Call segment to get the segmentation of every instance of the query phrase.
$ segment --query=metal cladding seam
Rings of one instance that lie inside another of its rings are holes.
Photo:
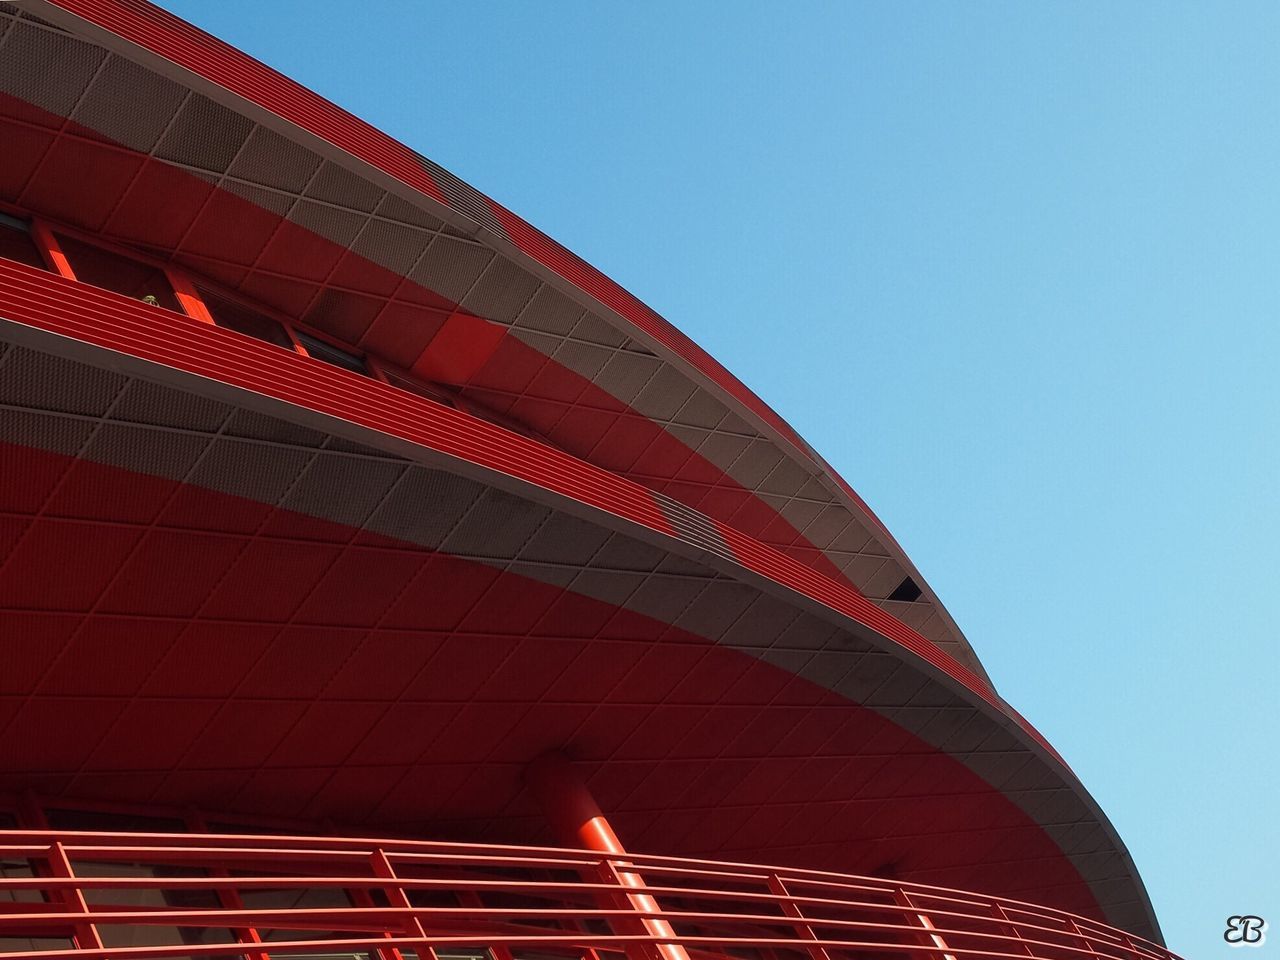
[[[56,333],[281,400],[287,403],[352,422],[535,485],[705,550],[709,547],[675,528],[649,489],[483,420],[370,379],[265,345],[241,335],[12,262],[0,261],[0,305],[7,320]],[[1067,765],[1047,741],[959,662],[849,588],[724,524],[713,524],[738,564],[758,575],[801,594],[869,628],[938,668],[1014,723],[1068,771]]]

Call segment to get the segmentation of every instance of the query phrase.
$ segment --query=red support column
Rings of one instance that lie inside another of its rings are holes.
[[[30,233],[37,247],[51,270],[67,279],[76,280],[76,275],[55,236],[47,224],[43,220],[33,219],[30,223]]]
[[[603,864],[608,875],[622,886],[634,891],[644,891],[644,879],[624,861],[613,862],[614,857],[625,858],[626,851],[582,779],[562,753],[548,753],[534,761],[525,771],[525,780],[547,815],[560,843],[609,855]],[[676,935],[670,924],[661,918],[661,910],[655,899],[646,892],[626,893],[626,902],[640,915],[644,932],[655,939],[674,940]],[[687,951],[678,943],[659,943],[653,945],[656,955],[663,960],[690,960]]]
[[[165,270],[165,274],[184,313],[191,318],[203,323],[214,324],[214,320],[199,292],[186,274],[180,270],[171,267]]]

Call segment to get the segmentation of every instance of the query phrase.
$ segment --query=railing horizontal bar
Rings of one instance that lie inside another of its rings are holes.
[[[264,941],[257,949],[281,953],[322,951],[329,954],[368,950],[378,947],[404,947],[495,946],[500,944],[514,947],[548,945],[604,947],[631,944],[669,944],[746,947],[785,947],[819,946],[846,949],[906,952],[932,957],[938,952],[937,947],[884,941],[823,939],[802,941],[788,938],[690,936],[656,937],[645,934],[585,935],[581,933],[526,936],[496,935],[477,940],[476,935],[412,937],[383,937],[290,941]],[[175,944],[103,948],[26,951],[7,953],[6,957],[20,957],[26,960],[105,960],[109,957],[224,956],[244,954],[247,945],[232,942],[215,944]],[[1026,960],[1026,954],[948,947],[945,952],[950,955],[1015,960]]]
[[[375,919],[407,921],[457,917],[481,922],[488,919],[632,918],[636,914],[630,909],[576,909],[436,907],[410,908],[384,907],[279,909],[125,910],[92,911],[89,915],[77,912],[43,913],[38,915],[43,924],[92,922],[96,925],[181,926],[185,927],[216,928],[249,926],[295,930],[330,929],[389,932],[385,924],[374,924]],[[786,916],[747,914],[712,914],[699,912],[663,910],[666,920],[703,924],[761,924],[793,929],[797,920]],[[949,937],[975,938],[986,941],[1048,947],[1093,956],[1088,949],[1002,933],[937,926],[936,922],[930,932]],[[849,920],[803,920],[813,930],[824,929],[879,931],[919,935],[919,926]],[[0,914],[0,929],[30,925],[31,917],[19,914]],[[797,945],[818,943],[808,938],[793,938],[782,941]],[[489,932],[480,926],[472,935]]]
[[[408,889],[497,890],[504,892],[567,892],[616,893],[616,885],[604,883],[505,880],[399,879],[326,877],[249,878],[241,877],[96,877],[18,878],[0,880],[0,888],[165,889],[188,887],[207,889],[332,887],[341,888],[384,888],[390,885]],[[918,914],[920,906],[782,896],[773,894],[647,886],[646,890],[653,895],[827,907],[883,913]],[[538,916],[550,919],[578,916],[630,916],[632,912],[568,908],[558,910],[542,908],[482,908],[425,907],[402,912],[406,916],[457,913],[503,916]],[[156,911],[138,912],[151,925],[199,925],[198,918],[207,913],[217,926],[253,926],[256,913],[278,917],[283,911]],[[664,909],[664,915],[691,920],[737,920],[793,926],[795,921],[783,915],[720,914]],[[810,927],[909,930],[917,933],[919,927],[804,915],[804,920]],[[368,907],[337,909],[301,909],[284,913],[302,919],[310,915],[349,916],[354,914],[395,916],[397,908]],[[1112,946],[1116,944],[1089,935],[1011,920],[1006,923],[1022,932],[1036,931]],[[984,915],[948,911],[928,910],[935,923],[944,918],[987,921]],[[1001,935],[967,929],[939,927],[939,934],[1007,939]],[[22,914],[0,914],[0,929],[21,925]],[[119,912],[99,913],[104,923],[118,922]],[[1035,940],[1056,949],[1075,949],[1068,945]],[[193,918],[180,923],[178,917],[187,915]],[[40,913],[41,919],[48,921],[52,915]],[[74,914],[83,923],[84,914]]]
[[[10,878],[0,881],[0,886],[21,889],[150,889],[161,890],[183,888],[213,889],[382,888],[392,885],[405,889],[492,890],[513,893],[579,892],[584,893],[617,892],[614,884],[579,881],[534,881],[515,879],[490,880],[437,878],[398,878],[394,881],[374,877],[304,876],[257,877],[127,877],[94,876],[65,878],[36,877]],[[729,900],[746,903],[781,904],[785,902],[804,907],[822,907],[910,915],[920,912],[920,907],[889,903],[795,896],[782,897],[774,893],[658,886],[649,884],[645,889],[654,896],[694,899]],[[985,915],[930,909],[930,916],[985,920]],[[816,926],[836,924],[842,921],[805,914],[805,921]],[[1019,927],[1077,936],[1064,930],[1010,921]],[[782,922],[786,917],[772,918]]]
[[[0,831],[0,856],[37,862],[54,856],[57,846],[73,862],[176,863],[224,873],[220,876],[154,877],[0,877],[0,890],[155,890],[206,889],[215,891],[309,889],[493,892],[553,901],[544,906],[291,908],[287,909],[155,909],[93,904],[87,913],[49,912],[59,904],[5,904],[23,912],[0,913],[0,930],[83,924],[333,930],[379,934],[372,947],[486,943],[588,944],[591,949],[639,942],[666,943],[649,935],[594,934],[564,929],[583,920],[612,920],[633,915],[631,910],[580,907],[571,901],[618,893],[615,884],[591,881],[596,869],[608,864],[646,873],[648,894],[665,900],[664,915],[677,924],[700,927],[698,936],[676,936],[680,944],[858,948],[853,941],[823,938],[855,931],[891,935],[892,942],[877,940],[866,949],[888,949],[936,959],[937,947],[920,944],[918,923],[907,923],[914,913],[926,912],[937,934],[951,940],[944,952],[957,958],[974,953],[970,944],[984,945],[984,956],[1005,956],[991,951],[1016,942],[1020,960],[1057,960],[1122,956],[1144,960],[1169,960],[1174,956],[1159,946],[1085,918],[1034,904],[931,886],[797,869],[628,854],[625,858],[604,858],[592,851],[414,841],[260,835],[97,833],[46,831]],[[382,855],[406,873],[428,870],[533,872],[564,869],[583,879],[545,880],[519,876],[411,877],[343,876],[355,862],[363,869],[374,855]],[[185,944],[103,949],[113,956],[220,956],[245,953],[245,944]],[[365,940],[275,941],[249,953],[303,951],[301,944],[322,945],[327,952],[366,941]],[[465,937],[430,938],[386,936],[415,922],[434,928],[466,926]],[[672,907],[700,901],[728,902],[752,912],[724,912]],[[708,936],[703,927],[765,927],[750,937]],[[13,953],[13,957],[70,956],[93,960],[94,950]],[[262,862],[294,868],[288,875],[261,875]],[[796,936],[797,916],[819,939]],[[768,889],[774,876],[787,886],[784,895]],[[770,927],[786,931],[787,937],[761,937]],[[522,927],[527,922],[560,924],[560,928]],[[889,898],[909,893],[910,908]],[[811,915],[817,911],[843,914],[827,918]],[[1006,915],[1001,921],[992,917],[996,906]]]

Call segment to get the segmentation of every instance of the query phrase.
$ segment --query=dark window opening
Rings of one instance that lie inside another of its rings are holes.
[[[887,599],[892,601],[913,602],[917,600],[922,594],[921,589],[909,575],[897,586]]]
[[[297,332],[297,336],[299,341],[311,357],[341,368],[364,375],[368,375],[364,360],[360,357],[303,333]]]
[[[166,275],[161,269],[71,238],[58,235],[58,242],[78,281],[112,291],[177,312],[182,312]]]
[[[226,328],[256,339],[293,351],[294,347],[288,333],[280,323],[249,308],[219,296],[204,288],[198,288],[198,293],[208,309],[216,325]]]
[[[46,264],[30,233],[29,224],[20,219],[0,213],[0,258],[6,259],[47,270]]]

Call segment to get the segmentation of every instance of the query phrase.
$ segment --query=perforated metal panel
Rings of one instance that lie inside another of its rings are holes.
[[[484,318],[506,324],[511,324],[529,302],[539,285],[538,281],[503,257],[495,256],[467,294],[461,300],[462,306]]]
[[[95,417],[102,417],[129,381],[123,375],[22,348],[14,348],[0,370],[0,404],[22,405],[40,410],[78,414]]]
[[[548,284],[543,283],[514,321],[517,328],[525,328],[555,335],[564,336],[571,332],[585,312],[582,307]]]
[[[0,90],[60,118],[69,115],[108,55],[103,50],[67,34],[27,21],[19,21],[12,24],[0,48]],[[21,111],[21,120],[49,125],[40,112]],[[46,68],[49,64],[57,64],[56,72]]]
[[[474,243],[437,235],[410,276],[413,280],[455,302],[460,301],[473,286],[494,256],[493,252]]]
[[[150,152],[173,119],[176,112],[189,92],[177,83],[163,78],[118,55],[110,55],[101,67],[71,117],[74,122],[107,139],[146,153]]]
[[[249,137],[255,125],[245,117],[201,95],[193,93],[188,97],[154,151],[157,157],[218,174],[225,172]]]

